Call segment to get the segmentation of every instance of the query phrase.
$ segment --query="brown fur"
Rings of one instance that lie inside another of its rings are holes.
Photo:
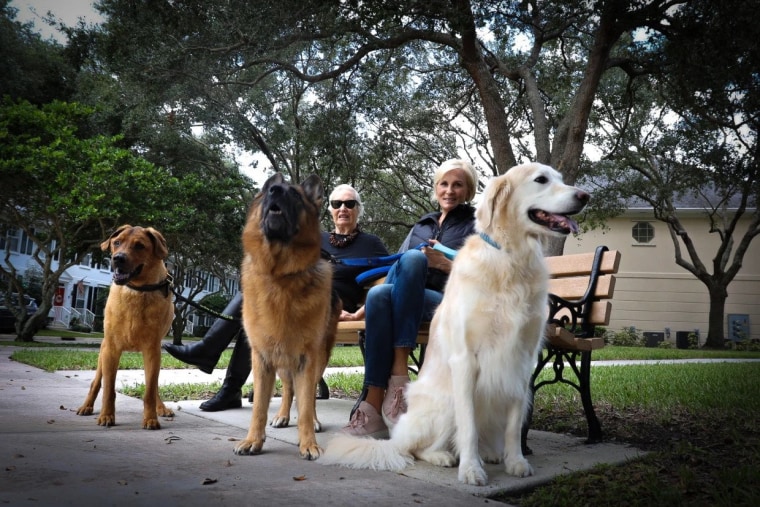
[[[255,391],[251,422],[247,437],[233,450],[237,454],[257,454],[261,452],[265,439],[265,428],[276,372],[283,382],[283,398],[281,408],[270,424],[277,427],[287,426],[294,392],[298,410],[299,449],[302,458],[316,460],[322,452],[316,441],[315,432],[322,430],[316,415],[316,386],[324,371],[334,344],[338,318],[341,310],[340,300],[332,294],[332,270],[329,263],[320,258],[321,242],[319,215],[325,191],[319,178],[313,175],[300,185],[287,184],[279,173],[268,180],[253,201],[242,237],[244,254],[241,273],[243,297],[243,325],[252,348],[252,365]]]
[[[77,415],[92,415],[95,401],[103,382],[103,398],[101,412],[97,420],[99,426],[115,426],[115,383],[120,357],[124,351],[139,351],[143,354],[145,377],[145,390],[142,428],[147,429],[161,429],[157,416],[170,417],[174,415],[159,398],[158,387],[162,338],[167,334],[173,318],[174,310],[171,295],[167,286],[157,290],[141,291],[129,287],[144,287],[166,282],[168,275],[164,262],[168,254],[166,240],[156,229],[123,225],[101,244],[102,250],[111,252],[114,276],[105,309],[104,328],[104,338],[101,345],[96,374],[84,403],[77,411]]]

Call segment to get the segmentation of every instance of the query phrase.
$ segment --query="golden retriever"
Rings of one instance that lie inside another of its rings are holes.
[[[112,252],[113,279],[105,309],[104,324],[104,337],[101,344],[96,374],[84,403],[77,411],[77,415],[92,415],[95,402],[103,382],[102,408],[96,423],[102,426],[115,426],[115,381],[121,355],[125,351],[139,351],[143,354],[145,377],[145,389],[142,428],[147,429],[161,429],[157,416],[170,417],[174,415],[159,398],[158,389],[162,338],[167,334],[174,316],[170,278],[164,263],[168,255],[167,244],[162,234],[155,229],[123,225],[101,244],[102,250]]]
[[[416,458],[441,466],[453,466],[459,461],[458,478],[462,483],[485,486],[488,478],[482,463],[504,463],[506,473],[521,477],[531,475],[533,470],[521,451],[521,427],[530,403],[530,377],[542,344],[548,297],[548,274],[542,255],[542,240],[549,236],[561,236],[577,231],[577,224],[567,216],[580,212],[589,200],[589,194],[562,182],[560,173],[548,166],[533,163],[516,166],[488,183],[476,212],[477,234],[470,236],[456,256],[443,299],[432,320],[426,358],[417,380],[409,385],[405,394],[409,409],[392,429],[390,441],[338,435],[328,444],[322,463],[335,463],[354,468],[401,470]]]

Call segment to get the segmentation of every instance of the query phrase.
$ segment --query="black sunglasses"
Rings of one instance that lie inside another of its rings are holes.
[[[330,204],[333,209],[340,209],[341,206],[344,205],[349,209],[353,209],[356,206],[357,202],[356,200],[347,200],[343,201],[339,200],[332,200],[331,199]]]

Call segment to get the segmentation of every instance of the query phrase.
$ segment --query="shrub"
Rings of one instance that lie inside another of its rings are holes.
[[[733,348],[738,351],[756,351],[754,352],[760,351],[760,340],[745,339],[737,342],[733,342]]]
[[[629,347],[642,346],[642,339],[634,325],[629,327],[624,327],[621,331],[612,333],[608,341],[613,345],[618,346]]]

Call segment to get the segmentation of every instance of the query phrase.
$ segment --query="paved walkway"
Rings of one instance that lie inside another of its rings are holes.
[[[244,408],[215,413],[200,412],[197,399],[168,404],[176,412],[175,418],[162,420],[160,431],[140,430],[142,401],[117,393],[115,427],[97,427],[94,416],[80,417],[74,413],[85,397],[93,372],[87,371],[49,373],[8,359],[14,347],[0,347],[0,454],[4,471],[0,477],[0,503],[12,505],[220,505],[385,505],[394,506],[422,504],[440,506],[494,504],[485,498],[498,492],[513,491],[545,483],[560,474],[587,469],[601,463],[618,464],[642,454],[636,448],[608,443],[585,445],[580,438],[531,430],[528,441],[535,453],[528,458],[535,470],[535,476],[522,479],[507,476],[498,465],[486,465],[490,483],[482,488],[458,483],[456,468],[439,468],[420,462],[400,473],[352,470],[303,460],[298,456],[296,428],[270,429],[262,456],[235,456],[232,451],[235,441],[245,437],[250,417],[250,404],[244,402]],[[326,430],[317,436],[323,447],[346,422],[352,401],[330,399],[318,401],[317,413]],[[223,369],[209,375],[193,370],[162,370],[161,383],[195,383],[223,379]],[[142,372],[119,371],[117,385],[142,383]],[[280,399],[274,397],[269,413],[274,414]],[[101,400],[96,401],[97,414]]]

